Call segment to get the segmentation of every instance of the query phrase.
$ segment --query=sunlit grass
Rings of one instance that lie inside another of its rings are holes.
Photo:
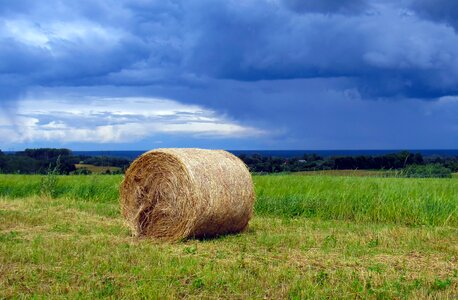
[[[297,216],[327,220],[344,220],[355,221],[359,223],[391,223],[407,225],[441,225],[458,226],[458,182],[457,178],[447,179],[380,178],[333,176],[269,175],[271,176],[253,176],[257,197],[255,213],[259,215],[286,217],[293,217]],[[103,203],[118,203],[118,186],[122,179],[122,175],[93,175],[87,176],[59,176],[51,194],[57,198],[72,198],[76,206],[86,202],[96,207]],[[17,175],[0,175],[0,196],[11,197],[27,197],[39,194],[43,176]]]
[[[392,223],[408,225],[449,225],[458,226],[458,179],[422,179],[400,178],[379,178],[320,176],[302,176],[278,175],[276,176],[261,176],[255,177],[257,199],[256,210],[257,214],[273,215],[290,217],[297,216],[314,217],[322,219],[350,220],[362,223]]]
[[[296,172],[290,173],[290,175],[309,176],[345,176],[368,177],[402,177],[401,171],[395,170],[361,170],[322,170],[310,171]]]
[[[194,240],[173,244],[159,244],[149,240],[132,238],[119,213],[116,201],[79,200],[67,197],[54,199],[34,196],[25,198],[0,198],[0,298],[127,298],[194,298],[198,299],[239,298],[263,299],[334,298],[360,299],[425,298],[456,299],[458,286],[458,231],[456,227],[430,226],[415,227],[390,224],[360,224],[344,221],[327,221],[315,219],[256,216],[245,233],[208,240]]]
[[[58,198],[66,197],[81,200],[97,202],[118,202],[118,186],[122,179],[122,175],[72,175],[70,176],[58,176],[57,183],[52,194]],[[32,196],[40,194],[42,182],[46,175],[0,175],[0,196],[15,198]]]

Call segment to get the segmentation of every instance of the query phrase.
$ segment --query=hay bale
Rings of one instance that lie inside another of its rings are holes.
[[[240,232],[245,229],[251,217],[255,198],[253,185],[251,176],[245,164],[237,157],[225,151],[219,150],[187,149],[170,148],[150,151],[143,154],[133,162],[126,172],[125,177],[120,187],[121,207],[122,212],[134,234],[138,236],[148,236],[168,240],[178,240],[190,237],[211,237],[223,234]]]

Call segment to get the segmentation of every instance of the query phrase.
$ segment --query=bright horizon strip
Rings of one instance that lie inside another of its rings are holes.
[[[241,125],[237,122],[206,108],[196,105],[183,104],[173,100],[160,98],[134,97],[116,98],[88,97],[83,101],[48,99],[27,99],[19,102],[15,119],[8,118],[0,113],[0,135],[9,137],[9,143],[15,143],[41,141],[76,142],[87,142],[99,144],[108,143],[126,143],[140,140],[159,133],[176,134],[190,134],[199,137],[219,138],[257,136],[264,134],[262,130],[253,127]]]

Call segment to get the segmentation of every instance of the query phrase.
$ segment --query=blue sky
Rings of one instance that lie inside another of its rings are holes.
[[[458,148],[458,2],[451,0],[319,0],[198,0],[194,1],[102,0],[58,1],[0,0],[0,149],[13,150],[29,147],[68,147],[76,150],[145,149],[161,147],[195,147],[237,149],[395,149]]]

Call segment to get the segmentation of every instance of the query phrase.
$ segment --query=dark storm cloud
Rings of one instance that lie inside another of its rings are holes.
[[[100,0],[62,1],[0,0],[0,100],[3,104],[19,98],[35,89],[72,90],[75,94],[124,97],[139,96],[164,97],[182,102],[202,105],[250,126],[271,130],[271,141],[295,147],[302,138],[319,147],[331,147],[334,140],[345,148],[358,143],[379,147],[370,132],[376,132],[393,146],[401,145],[392,134],[402,128],[442,129],[430,134],[439,140],[456,133],[456,119],[450,116],[441,120],[445,110],[437,107],[435,117],[427,120],[425,116],[434,103],[418,101],[428,99],[440,103],[439,97],[458,94],[458,36],[451,26],[456,26],[456,4],[452,1],[366,1],[360,0],[320,1],[271,0],[227,1],[201,0],[196,1]],[[422,141],[423,136],[406,134],[405,141]],[[396,122],[385,124],[387,117],[396,117]],[[447,110],[457,106],[456,102],[448,101]],[[415,111],[415,103],[424,108]],[[14,100],[6,106],[13,107]]]
[[[286,6],[294,11],[301,13],[326,13],[330,14],[334,13],[353,14],[361,13],[362,12],[369,7],[367,1],[363,0],[331,0],[327,1],[313,0],[283,0]]]
[[[174,49],[167,39],[172,39],[168,26],[159,15],[170,11],[168,6],[160,4],[155,12],[158,16],[149,21],[142,17],[142,8],[135,5],[136,1],[131,1],[126,5],[113,1],[86,1],[72,2],[50,1],[45,5],[37,5],[37,1],[22,1],[4,5],[0,12],[0,70],[1,74],[13,76],[24,88],[35,85],[52,86],[60,86],[97,85],[110,83],[111,74],[119,73],[125,70],[167,69],[170,60],[174,60]],[[164,72],[164,78],[168,72]]]
[[[4,27],[0,48],[0,73],[17,75],[26,85],[104,85],[193,84],[205,78],[232,79],[242,81],[344,77],[352,78],[367,97],[389,97],[396,96],[430,98],[457,93],[458,76],[454,76],[458,65],[458,37],[445,26],[404,13],[410,6],[393,2],[363,1],[297,1],[269,2],[257,0],[240,2],[224,1],[81,1],[77,2],[51,1],[45,6],[33,1],[3,2],[1,13]],[[430,11],[433,16],[442,14],[429,9],[429,1],[418,1],[413,4],[420,16],[422,11]],[[453,11],[450,2],[443,1],[447,11]],[[359,14],[370,9],[371,14]]]
[[[224,3],[208,1],[186,7],[188,11],[196,11],[200,13],[187,15],[185,21],[192,30],[185,46],[183,68],[193,73],[218,78],[248,81],[322,77],[355,76],[366,72],[363,59],[364,50],[359,45],[365,42],[367,35],[355,27],[355,22],[342,16],[310,15],[298,15],[285,8],[282,3],[268,3],[261,1],[250,1],[240,5],[229,2]]]
[[[413,0],[411,7],[417,14],[423,17],[428,18],[434,21],[443,22],[453,27],[457,30],[458,28],[458,1],[452,0]]]
[[[203,74],[213,77],[247,81],[310,78],[348,77],[354,79],[364,94],[369,97],[407,97],[430,98],[457,93],[458,80],[450,74],[455,74],[458,66],[458,39],[455,33],[445,26],[421,19],[408,13],[407,8],[389,3],[385,5],[374,5],[372,9],[377,13],[353,16],[312,14],[297,15],[274,5],[259,7],[254,1],[244,5],[242,10],[239,6],[210,4],[203,9],[195,9],[201,12],[199,16],[191,15],[191,27],[196,29],[194,43],[186,52],[186,69],[198,74]]]

